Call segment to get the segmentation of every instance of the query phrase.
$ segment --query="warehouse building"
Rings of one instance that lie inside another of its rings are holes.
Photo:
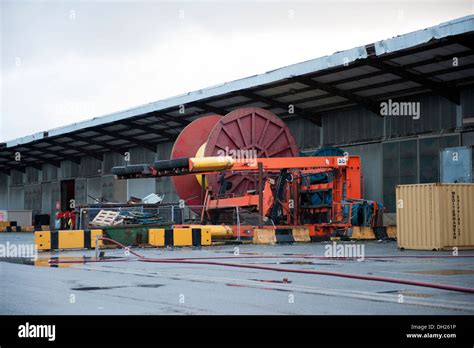
[[[387,223],[394,222],[395,202],[395,187],[400,184],[439,182],[439,150],[450,147],[474,145],[474,16],[467,16],[426,29],[340,52],[254,76],[155,102],[113,114],[0,143],[0,210],[32,210],[34,214],[50,214],[52,223],[56,212],[67,209],[70,199],[75,199],[76,204],[93,203],[95,198],[111,202],[125,202],[131,197],[143,197],[151,193],[165,194],[164,202],[176,202],[178,198],[169,178],[118,181],[111,173],[111,168],[118,165],[147,163],[169,157],[174,141],[181,130],[194,119],[211,114],[223,115],[236,108],[254,106],[268,109],[283,119],[291,129],[301,151],[308,152],[324,146],[338,146],[351,154],[361,156],[365,197],[382,202],[386,208]]]

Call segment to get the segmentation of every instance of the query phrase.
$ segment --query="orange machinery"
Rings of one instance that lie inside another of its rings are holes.
[[[207,187],[204,199],[204,206],[201,217],[203,223],[219,224],[224,223],[232,225],[232,220],[228,218],[230,212],[238,207],[247,213],[249,225],[234,226],[234,234],[252,235],[253,229],[265,225],[278,227],[298,226],[307,225],[310,230],[310,236],[326,236],[338,230],[344,231],[351,226],[350,217],[353,203],[342,203],[348,200],[362,200],[360,161],[358,156],[334,157],[307,157],[261,158],[237,161],[229,168],[223,170],[247,175],[254,174],[257,179],[257,189],[238,196],[231,194],[227,195],[221,188],[226,184],[225,179],[221,183],[220,188]],[[311,179],[318,175],[324,174],[331,178],[320,183]],[[196,172],[193,159],[190,159],[189,167],[192,172]],[[314,205],[311,199],[316,194],[320,198],[318,203]]]
[[[120,178],[155,176],[169,176],[193,174],[199,176],[203,190],[201,200],[203,207],[201,213],[202,223],[215,224],[226,224],[232,226],[235,236],[252,236],[254,229],[266,225],[285,228],[292,226],[309,226],[311,237],[327,236],[337,232],[345,233],[353,225],[352,214],[353,206],[360,203],[363,197],[360,158],[356,156],[282,157],[246,159],[235,160],[231,157],[217,157],[183,158],[156,162],[152,165],[143,165],[113,168],[113,173]],[[225,179],[226,175],[242,175],[248,178],[254,176],[257,188],[238,195],[232,193]],[[206,184],[206,175],[212,175],[220,173],[218,188]],[[233,217],[236,210],[249,218],[236,222]],[[373,210],[377,210],[376,202]]]

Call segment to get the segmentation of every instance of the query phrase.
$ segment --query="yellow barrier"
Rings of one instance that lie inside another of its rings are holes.
[[[352,234],[351,238],[354,239],[372,240],[376,238],[373,230],[372,227],[359,226],[356,226],[352,227]]]
[[[199,228],[192,228],[181,228],[159,229],[149,229],[148,236],[149,234],[149,244],[154,246],[158,246],[162,247],[167,246],[192,246],[211,245],[211,234],[210,230],[203,229]]]
[[[309,233],[309,228],[307,227],[296,227],[292,229],[292,233],[294,241],[297,242],[309,242],[311,241]]]
[[[389,238],[393,238],[396,239],[397,237],[397,226],[393,225],[386,227],[386,233]]]
[[[276,237],[275,230],[273,229],[254,229],[253,239],[253,243],[256,244],[274,244],[277,242]]]
[[[96,236],[102,236],[102,230],[93,230],[89,231],[79,230],[62,230],[58,231],[39,231],[35,232],[35,244],[38,250],[48,250],[71,249],[91,249],[96,247]],[[97,245],[102,246],[103,242],[99,240]]]

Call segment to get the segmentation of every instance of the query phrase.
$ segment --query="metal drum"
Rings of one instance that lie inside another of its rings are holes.
[[[299,154],[297,144],[288,127],[281,119],[269,111],[255,107],[235,109],[223,117],[216,123],[209,135],[203,156],[216,156],[225,155],[244,160],[251,158],[280,157],[293,157]],[[224,178],[230,187],[226,192],[237,194],[241,194],[257,188],[257,178],[244,173],[226,173]],[[219,188],[219,175],[207,175],[207,183],[216,192]]]
[[[178,136],[171,151],[171,159],[174,159],[186,157],[196,157],[198,150],[206,141],[211,131],[216,124],[223,116],[218,115],[212,115],[199,118],[188,124]],[[184,175],[182,176],[172,176],[171,179],[174,185],[176,191],[180,198],[184,200],[188,206],[198,205],[201,204],[201,187],[197,180],[195,175]],[[195,208],[194,211],[199,212],[200,208]]]

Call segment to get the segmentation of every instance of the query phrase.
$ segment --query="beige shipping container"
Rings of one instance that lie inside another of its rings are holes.
[[[422,250],[439,250],[443,249],[450,250],[454,247],[461,249],[474,249],[474,184],[438,184],[431,184],[399,185],[396,190],[397,216],[397,244],[399,248]]]

